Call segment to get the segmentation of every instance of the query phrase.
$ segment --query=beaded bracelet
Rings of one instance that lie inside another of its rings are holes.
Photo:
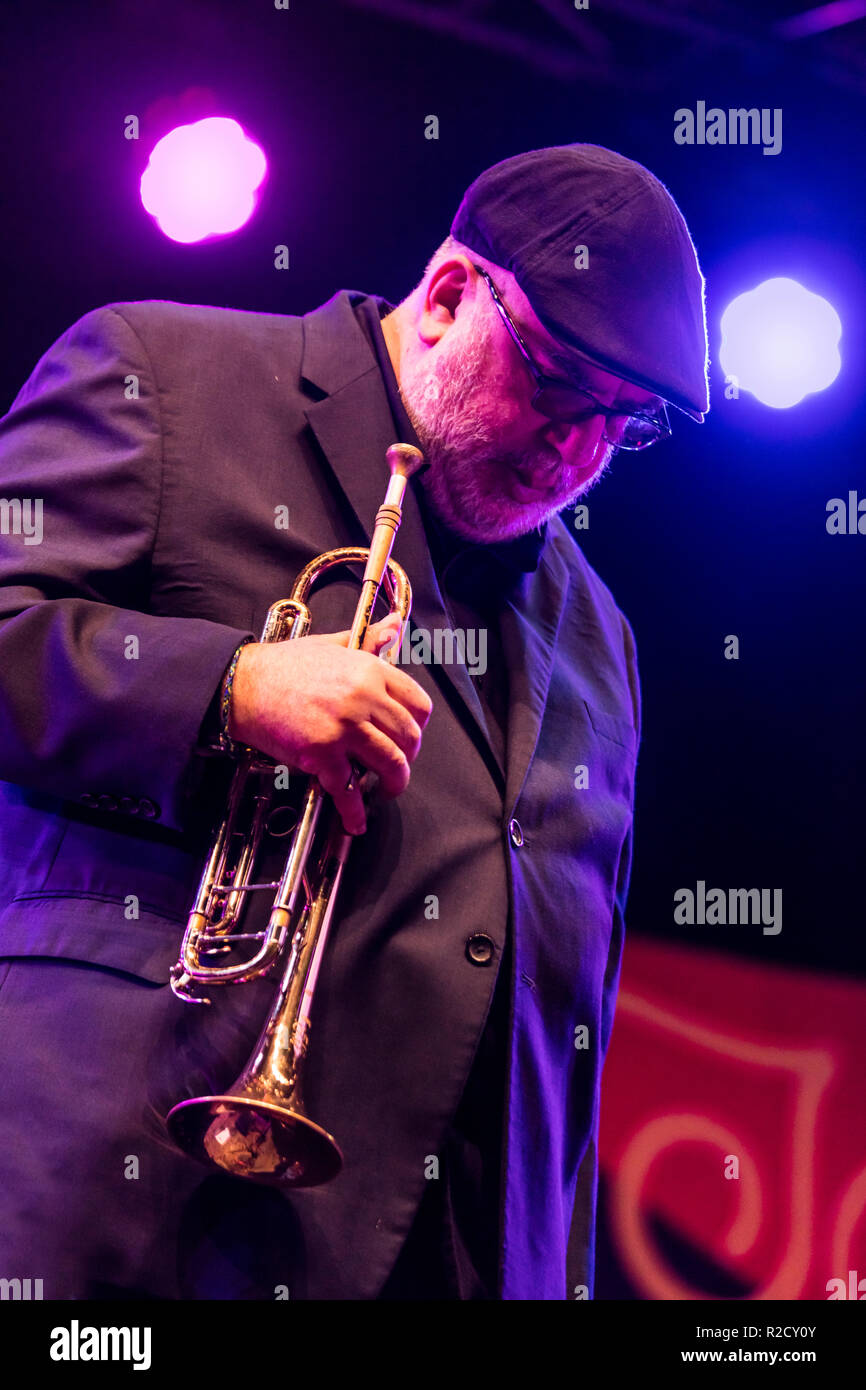
[[[246,637],[237,647],[232,657],[223,679],[220,697],[220,731],[218,737],[219,747],[225,752],[232,754],[236,751],[237,746],[234,740],[229,736],[228,729],[233,683],[239,657],[245,645],[254,640],[252,637]]]

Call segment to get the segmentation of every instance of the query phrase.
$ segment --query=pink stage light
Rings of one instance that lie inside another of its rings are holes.
[[[174,129],[156,143],[141,179],[141,197],[143,205],[169,239],[187,244],[234,232],[248,221],[256,205],[256,193],[266,174],[266,161],[262,149],[249,139],[236,121],[225,117],[209,117]]]

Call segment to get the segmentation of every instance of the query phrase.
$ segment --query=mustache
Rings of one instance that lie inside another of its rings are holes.
[[[553,503],[559,500],[563,505],[573,486],[572,471],[566,467],[559,453],[554,449],[544,447],[519,455],[508,465],[513,475],[517,477],[523,485],[542,490],[543,494]]]
[[[543,472],[552,474],[564,471],[564,465],[558,450],[543,446],[537,449],[509,456],[505,459],[506,465],[518,472],[526,473],[533,472]]]

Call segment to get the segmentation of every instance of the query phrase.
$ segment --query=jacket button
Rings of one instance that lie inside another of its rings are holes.
[[[96,796],[88,791],[80,795],[78,799],[80,803],[88,807],[95,808],[98,804]]]
[[[512,843],[515,847],[521,847],[524,843],[524,838],[521,826],[516,819],[512,819],[509,823],[508,829],[510,838]]]
[[[113,812],[117,811],[118,807],[117,799],[113,796],[109,794],[101,794],[97,800],[97,808],[102,811]]]
[[[118,808],[122,813],[127,814],[134,815],[138,813],[138,803],[136,798],[125,796],[120,799]]]
[[[146,797],[139,800],[139,814],[147,818],[158,818],[161,813],[160,807],[154,802]]]
[[[469,937],[466,943],[465,953],[468,959],[474,964],[481,966],[489,965],[493,959],[495,951],[495,943],[486,933],[476,933]]]

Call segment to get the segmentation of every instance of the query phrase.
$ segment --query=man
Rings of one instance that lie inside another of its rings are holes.
[[[0,1245],[4,1273],[43,1277],[46,1297],[559,1299],[592,1296],[599,1085],[612,1022],[623,940],[640,707],[633,633],[556,514],[599,480],[615,447],[644,447],[668,431],[664,402],[700,421],[707,408],[703,282],[686,225],[669,194],[644,168],[598,146],[572,145],[522,154],[486,170],[472,185],[420,284],[400,306],[345,290],[302,319],[154,302],[108,306],[83,317],[47,352],[1,425],[0,489],[6,499],[45,503],[40,545],[12,530],[0,537],[0,846],[4,870],[0,931],[0,1151],[4,1152]],[[323,782],[355,844],[316,991],[305,1083],[307,1114],[338,1138],[346,1165],[329,1185],[284,1192],[199,1167],[167,1141],[162,1117],[181,1098],[224,1090],[243,1068],[275,990],[268,980],[218,992],[210,1009],[178,1002],[166,984],[199,873],[221,760],[203,755],[218,739],[245,742]],[[314,634],[284,646],[254,642],[268,608],[310,558],[333,545],[366,543],[386,483],[384,452],[396,438],[423,448],[427,466],[411,483],[394,552],[413,582],[412,651],[423,654],[438,631],[475,633],[487,654],[474,675],[461,663],[387,664],[374,654],[395,637],[393,621],[378,622],[363,653],[343,647],[357,592],[349,580],[329,584],[314,598]],[[351,762],[374,769],[380,790],[365,812]]]

